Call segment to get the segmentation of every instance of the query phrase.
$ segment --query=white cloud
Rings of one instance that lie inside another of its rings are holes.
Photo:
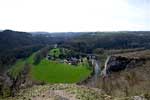
[[[10,29],[25,31],[48,31],[53,32],[53,31],[57,32],[62,31],[101,31],[122,30],[150,30],[150,23],[148,19],[150,19],[150,16],[146,13],[148,13],[148,9],[145,9],[146,7],[137,8],[137,7],[124,0],[0,0],[0,28],[5,29],[9,28]]]

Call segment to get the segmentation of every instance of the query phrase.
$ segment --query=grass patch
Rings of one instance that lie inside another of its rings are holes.
[[[71,83],[78,82],[85,79],[86,78],[90,75],[91,72],[92,71],[87,68],[89,67],[81,64],[77,66],[74,66],[66,64],[59,63],[54,61],[50,61],[45,59],[43,59],[38,65],[33,67],[31,71],[31,73],[33,77],[33,79],[42,81],[50,83]]]

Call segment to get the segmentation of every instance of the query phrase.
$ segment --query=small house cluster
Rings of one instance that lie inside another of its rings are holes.
[[[77,65],[79,63],[83,62],[83,59],[81,58],[77,59],[76,57],[72,57],[70,58],[64,59],[64,63],[66,63],[72,65]]]
[[[80,58],[74,57],[70,57],[62,59],[57,59],[60,63],[64,63],[72,65],[77,65],[78,63],[82,63],[83,62],[83,58],[81,56]],[[56,60],[53,56],[49,55],[47,55],[47,59],[50,60]]]
[[[55,44],[53,50],[52,48],[50,52],[47,56],[47,59],[50,60],[57,61],[61,63],[64,63],[72,65],[78,65],[79,63],[83,63],[85,58],[88,58],[86,59],[90,58],[91,60],[92,56],[93,55],[83,55],[82,53],[82,55],[71,52],[72,51],[64,48],[58,48],[57,44]]]

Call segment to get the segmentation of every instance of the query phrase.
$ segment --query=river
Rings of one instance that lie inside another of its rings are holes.
[[[84,82],[83,84],[89,86],[96,87],[98,83],[101,71],[100,63],[101,62],[95,59],[92,59],[91,61],[93,69],[93,73],[92,77],[91,77]]]
[[[100,65],[97,60],[95,60],[94,67],[94,75],[95,81],[97,81],[100,74]]]

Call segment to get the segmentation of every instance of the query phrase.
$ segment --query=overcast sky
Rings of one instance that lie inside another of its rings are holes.
[[[85,31],[111,31],[138,30],[150,30],[150,0],[0,0],[0,28],[1,30],[6,29],[11,29],[19,31],[40,31],[57,32],[76,31],[74,32]]]

